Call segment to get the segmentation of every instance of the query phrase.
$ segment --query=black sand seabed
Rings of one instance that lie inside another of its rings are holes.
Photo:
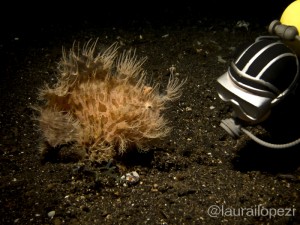
[[[112,5],[105,6],[101,14],[96,7],[57,8],[51,5],[35,8],[9,7],[6,15],[1,15],[2,31],[0,46],[1,60],[1,108],[0,119],[1,133],[0,137],[1,169],[1,224],[190,224],[300,224],[300,146],[282,150],[275,150],[261,147],[244,135],[235,141],[219,125],[221,120],[230,117],[231,108],[219,99],[215,87],[216,79],[225,72],[234,55],[235,49],[239,46],[253,42],[256,37],[267,34],[267,27],[272,20],[278,19],[287,4],[272,5],[272,11],[254,6],[257,2],[247,6],[222,4],[223,13],[215,12],[212,1],[205,9],[192,4],[174,5],[142,5],[135,9],[125,4],[117,7]],[[57,63],[61,56],[62,47],[70,48],[75,40],[82,43],[92,38],[97,38],[105,47],[117,41],[126,49],[135,48],[138,56],[148,58],[143,69],[163,86],[167,84],[169,67],[174,67],[179,78],[188,78],[183,94],[179,101],[172,103],[165,116],[172,122],[173,130],[169,137],[156,143],[148,153],[131,152],[113,161],[110,167],[86,162],[76,162],[71,153],[72,149],[66,146],[63,153],[56,158],[50,155],[42,159],[38,149],[41,137],[37,129],[37,124],[31,120],[34,112],[30,107],[37,103],[37,91],[45,82],[54,83]],[[294,105],[299,102],[299,90],[283,104],[274,110],[270,118],[264,123],[248,129],[261,138],[274,143],[283,143],[299,138],[299,110]],[[126,186],[117,182],[120,177],[130,171],[137,171],[141,179],[136,185]],[[214,206],[219,207],[222,212],[214,217],[209,215],[208,210]],[[238,21],[248,22],[249,26],[237,26]],[[48,7],[48,11],[41,10]]]

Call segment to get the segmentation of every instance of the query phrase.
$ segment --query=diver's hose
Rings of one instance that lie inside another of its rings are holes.
[[[264,141],[260,139],[254,135],[249,131],[244,128],[241,128],[242,131],[247,135],[254,141],[263,146],[270,148],[278,149],[289,148],[294,146],[300,143],[300,138],[299,138],[294,141],[288,143],[282,144],[275,144]]]
[[[300,138],[299,138],[294,141],[288,143],[282,144],[275,144],[264,141],[260,139],[254,135],[249,131],[241,126],[237,121],[231,118],[227,119],[225,119],[221,121],[220,126],[225,130],[232,136],[235,137],[239,137],[241,133],[241,131],[245,133],[247,135],[254,141],[259,144],[266,147],[276,149],[280,149],[292,147],[300,143]]]

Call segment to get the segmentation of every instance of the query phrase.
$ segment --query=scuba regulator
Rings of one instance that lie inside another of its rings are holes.
[[[275,20],[269,25],[268,32],[272,35],[268,36],[262,36],[255,39],[255,42],[239,53],[236,59],[230,65],[226,73],[221,76],[217,79],[217,91],[219,96],[222,100],[230,103],[233,108],[233,118],[225,119],[221,121],[220,126],[233,137],[239,137],[243,132],[256,142],[266,147],[273,148],[286,148],[294,146],[300,143],[300,138],[285,144],[275,144],[269,143],[258,138],[249,131],[242,127],[242,123],[247,123],[251,125],[257,124],[267,119],[270,114],[273,107],[282,101],[290,93],[295,90],[300,79],[299,65],[300,49],[300,38],[299,34],[300,28],[300,0],[297,0],[287,7],[281,17],[281,21]]]

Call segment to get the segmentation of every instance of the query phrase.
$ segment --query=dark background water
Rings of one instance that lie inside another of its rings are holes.
[[[213,24],[212,20],[224,27],[233,22],[235,23],[240,20],[248,21],[252,24],[259,24],[263,26],[267,26],[275,19],[279,20],[286,7],[294,1],[290,0],[276,0],[228,1],[211,0],[207,1],[141,1],[137,2],[129,1],[42,1],[38,2],[26,1],[14,1],[6,2],[0,9],[0,61],[1,59],[0,71],[4,71],[0,79],[7,77],[7,66],[13,52],[15,57],[21,54],[17,52],[19,45],[23,45],[23,48],[32,44],[37,45],[54,39],[72,33],[78,33],[88,28],[96,29],[117,27],[121,27],[125,30],[136,31],[140,29],[149,27],[154,28],[163,28],[169,26],[178,26],[179,23],[181,27],[202,23],[205,28],[205,19],[209,19],[209,24]]]
[[[185,20],[200,19],[206,17],[222,19],[231,19],[258,20],[263,23],[269,22],[270,18],[275,19],[279,19],[285,8],[293,1],[283,0],[277,0],[227,1],[210,0],[208,1],[196,1],[192,2],[186,1],[158,1],[141,1],[137,2],[123,1],[120,2],[116,1],[63,1],[58,2],[52,1],[41,1],[38,3],[33,3],[26,1],[20,3],[13,1],[1,7],[0,20],[0,24],[4,32],[26,31],[33,33],[42,27],[57,25],[62,26],[67,26],[79,24],[87,22],[96,24],[100,26],[119,25],[132,26],[132,22],[150,21],[153,24],[161,24],[166,25],[175,23],[179,20]]]

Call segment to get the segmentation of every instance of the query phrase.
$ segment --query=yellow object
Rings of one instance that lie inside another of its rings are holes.
[[[281,17],[280,22],[285,25],[292,26],[296,27],[298,31],[298,35],[300,35],[300,0],[296,0],[289,5],[288,6],[284,11]],[[289,43],[285,43],[289,46],[295,51],[298,56],[300,56],[300,41],[299,41],[293,40],[295,41],[289,41]]]
[[[292,2],[284,11],[281,17],[280,22],[285,25],[295,26],[297,29],[299,33],[300,31],[300,0],[295,0],[297,1]]]

